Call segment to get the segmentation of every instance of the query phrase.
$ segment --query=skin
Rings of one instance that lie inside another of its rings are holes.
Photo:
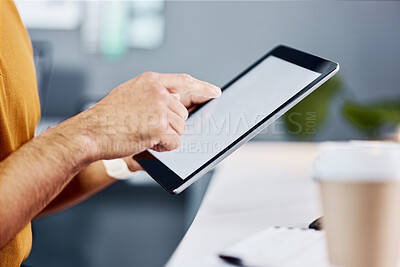
[[[101,159],[124,158],[132,172],[141,168],[132,158],[133,155],[148,149],[159,151],[167,151],[177,148],[180,144],[180,136],[185,132],[185,122],[189,112],[195,105],[221,95],[221,89],[208,83],[200,81],[186,74],[171,74],[145,73],[120,85],[93,107],[48,130],[24,145],[0,163],[0,249],[30,221],[37,216],[44,216],[78,203],[114,182],[114,179],[106,175]]]

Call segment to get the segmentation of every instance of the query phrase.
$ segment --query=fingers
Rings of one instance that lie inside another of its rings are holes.
[[[186,128],[185,121],[187,117],[187,111],[184,107],[175,97],[171,96],[170,106],[166,114],[166,121],[168,125],[162,132],[162,136],[157,145],[153,146],[152,149],[159,152],[168,151],[178,148],[180,144],[180,136],[185,133]]]
[[[181,98],[179,93],[175,93],[177,94],[170,94],[178,100],[182,99]]]
[[[142,103],[151,105],[146,105],[146,109],[152,109],[156,117],[159,116],[160,122],[150,127],[152,129],[149,138],[149,143],[148,147],[152,147],[157,151],[164,151],[176,149],[180,144],[180,137],[185,131],[185,121],[188,117],[188,112],[184,105],[186,103],[189,107],[195,104],[201,103],[221,95],[221,89],[209,83],[198,80],[186,74],[165,74],[149,72],[136,77],[138,78],[133,81],[139,85],[139,88],[146,88],[150,87],[151,90],[146,90],[146,97],[142,98]],[[186,99],[181,99],[184,94]]]
[[[168,151],[173,150],[179,147],[180,145],[180,136],[171,128],[169,128],[168,132],[160,142],[152,148],[154,150],[160,152]]]
[[[188,118],[188,111],[187,109],[176,97],[172,96],[169,101],[168,106],[169,109],[174,112],[179,116],[185,120]]]
[[[178,135],[183,135],[186,129],[185,122],[185,120],[181,117],[175,113],[171,111],[168,115],[169,126],[173,128]]]
[[[198,80],[187,74],[165,74],[161,73],[157,75],[159,75],[159,79],[165,88],[171,93],[187,93],[191,94],[205,97],[214,98],[221,96],[221,89],[216,86],[206,82]]]
[[[180,144],[180,136],[184,133],[186,129],[185,120],[179,115],[171,110],[170,109],[167,116],[168,120],[168,127],[162,138],[158,144],[152,148],[154,150],[159,152],[168,151],[178,148]]]
[[[212,98],[192,95],[185,93],[181,95],[180,101],[189,111],[190,112],[198,105],[206,102],[210,100]]]
[[[194,95],[192,96],[191,97],[191,103],[194,105],[201,104],[210,100],[212,98],[208,97]]]

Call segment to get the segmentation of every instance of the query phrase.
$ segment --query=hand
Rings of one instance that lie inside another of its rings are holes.
[[[201,98],[209,99],[220,96],[221,92],[219,88],[208,83],[197,80],[186,74],[173,74],[145,73],[120,85],[94,106],[76,117],[82,123],[91,139],[90,152],[93,160],[118,158],[136,154],[150,148],[159,151],[173,150],[180,145],[180,136],[185,132],[185,121],[188,116],[188,112],[184,105],[172,94],[188,95],[189,103],[195,103],[194,99]]]
[[[197,107],[198,105],[208,101],[214,97],[206,97],[204,96],[191,94],[186,92],[187,93],[175,94],[173,95],[178,98],[184,106],[188,109],[189,113]],[[144,170],[133,158],[132,156],[128,156],[123,158],[124,160],[127,164],[130,171],[134,172],[140,170]],[[191,77],[186,77],[189,79],[194,79]]]
[[[182,104],[188,109],[189,113],[197,107],[198,105],[206,102],[213,98],[214,97],[209,97],[197,95],[195,95],[187,93],[181,93],[180,95],[179,93],[179,98]]]

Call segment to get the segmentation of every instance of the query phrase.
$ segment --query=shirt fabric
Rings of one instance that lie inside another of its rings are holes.
[[[29,36],[23,24],[13,1],[4,0],[0,0],[0,162],[8,156],[34,137],[35,129],[40,117],[40,106],[33,57],[33,50]],[[32,244],[32,239],[31,224],[29,223],[13,238],[4,246],[0,250],[0,266],[5,266],[9,267],[20,266],[23,260],[27,258],[30,252]],[[0,186],[0,208],[5,209],[1,202],[1,183]],[[15,177],[15,179],[24,179],[24,177]],[[0,183],[1,181],[1,168],[0,170]]]

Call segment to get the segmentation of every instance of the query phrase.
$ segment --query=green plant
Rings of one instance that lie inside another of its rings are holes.
[[[354,102],[348,101],[344,104],[343,109],[344,116],[355,126],[367,134],[369,138],[373,138],[377,137],[379,129],[384,125],[400,125],[400,100],[396,100],[382,101],[375,103],[367,105]]]

